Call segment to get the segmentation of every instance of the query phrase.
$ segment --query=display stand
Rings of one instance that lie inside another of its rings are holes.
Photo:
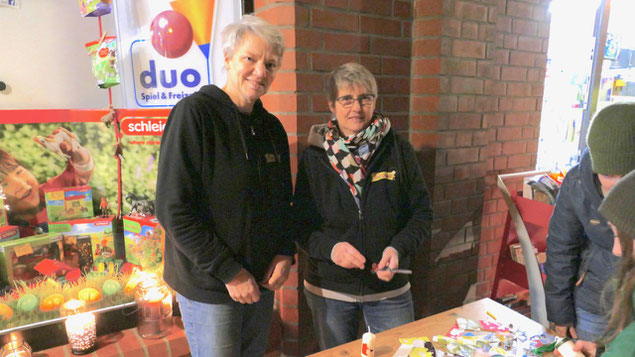
[[[491,298],[497,298],[509,293],[517,293],[528,288],[531,301],[531,318],[548,328],[544,287],[544,277],[540,270],[535,251],[542,252],[546,251],[546,241],[549,220],[553,211],[553,206],[540,202],[525,198],[516,192],[510,193],[504,181],[506,179],[527,177],[545,173],[545,171],[532,171],[503,175],[499,175],[497,184],[508,207],[508,214],[506,219],[492,291]],[[522,254],[524,261],[524,265],[513,260],[509,247],[513,243],[520,243],[522,248]]]

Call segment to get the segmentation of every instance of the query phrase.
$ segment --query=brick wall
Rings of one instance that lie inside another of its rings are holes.
[[[413,60],[410,139],[416,149],[424,153],[423,169],[432,169],[433,178],[427,180],[431,185],[435,216],[432,239],[417,256],[417,276],[421,276],[414,285],[415,299],[425,303],[417,305],[416,317],[424,316],[462,304],[471,284],[475,283],[477,278],[478,248],[484,180],[486,170],[488,137],[485,117],[487,112],[494,109],[496,98],[488,92],[493,55],[495,27],[494,5],[481,1],[462,1],[420,0],[414,2]],[[420,90],[417,82],[438,83],[436,91]]]
[[[413,289],[417,318],[460,305],[470,292],[477,297],[489,296],[499,248],[506,208],[494,185],[495,174],[533,169],[535,163],[548,33],[547,0],[254,0],[254,8],[257,15],[278,26],[282,30],[288,48],[283,59],[283,65],[269,92],[263,99],[265,106],[280,118],[288,132],[292,151],[292,170],[297,171],[297,153],[302,152],[310,125],[326,122],[329,114],[324,92],[326,76],[336,65],[357,60],[377,76],[380,94],[378,109],[388,116],[397,130],[408,137],[417,151],[432,196],[435,213],[433,236],[421,249],[414,262]],[[295,266],[289,281],[276,294],[276,308],[281,326],[273,327],[280,339],[280,354],[292,356],[306,355],[315,348],[309,311],[301,291],[302,269]],[[298,257],[300,267],[304,260]]]
[[[496,174],[533,170],[535,166],[539,133],[540,115],[544,82],[549,29],[548,0],[532,0],[516,1],[496,1],[497,11],[494,72],[492,94],[500,95],[497,110],[486,115],[488,144],[487,163],[487,173],[485,181],[480,248],[478,282],[476,288],[476,296],[488,296],[491,291],[507,209],[502,197],[495,184]],[[521,182],[508,182],[509,191],[521,189]]]

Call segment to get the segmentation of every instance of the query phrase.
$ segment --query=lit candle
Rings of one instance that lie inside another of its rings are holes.
[[[96,339],[96,326],[95,317],[92,313],[88,312],[68,317],[65,323],[66,330],[71,350],[75,354],[82,354],[90,352],[95,345]]]
[[[85,302],[80,300],[70,300],[62,306],[62,316],[68,316],[65,322],[66,331],[71,349],[72,354],[86,354],[94,350],[96,339],[96,322],[94,314],[85,311]]]
[[[12,340],[4,345],[1,350],[2,357],[31,357],[31,349],[29,345],[23,339],[18,339],[14,336],[12,336]]]
[[[135,290],[135,299],[138,305],[139,317],[137,326],[139,335],[145,338],[159,338],[165,336],[169,331],[172,325],[172,295],[163,281],[155,275],[142,280],[137,286]]]

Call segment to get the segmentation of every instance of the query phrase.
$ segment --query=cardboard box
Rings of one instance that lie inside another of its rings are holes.
[[[81,235],[63,235],[63,240],[64,262],[68,265],[74,268],[79,268],[82,273],[86,273],[92,271],[94,266],[93,254],[91,236],[87,234]]]
[[[32,283],[47,276],[63,276],[72,269],[62,262],[63,253],[62,240],[62,235],[50,233],[23,238],[0,243],[0,277],[5,284],[11,284],[16,280],[28,283]]]
[[[512,260],[520,264],[525,265],[525,262],[522,250],[522,247],[520,243],[509,244],[510,253]],[[544,264],[546,261],[546,252],[538,252],[537,248],[534,247],[534,253],[536,257],[539,264]]]
[[[161,265],[163,258],[163,231],[155,217],[143,217],[123,216],[124,237],[126,257],[126,261],[133,264],[139,265],[145,270],[151,270],[157,268]]]
[[[51,189],[44,192],[48,218],[50,222],[55,222],[83,218],[89,218],[94,216],[91,187],[87,186],[77,186],[58,189]]]
[[[114,269],[115,260],[115,246],[113,234],[113,216],[109,217],[101,218],[80,219],[49,223],[49,232],[53,232],[62,234],[64,244],[65,260],[69,265],[79,268],[84,272],[92,270],[101,271]]]
[[[20,233],[19,228],[18,226],[14,226],[8,225],[6,226],[0,226],[0,242],[10,241],[11,240],[16,239],[20,237]]]

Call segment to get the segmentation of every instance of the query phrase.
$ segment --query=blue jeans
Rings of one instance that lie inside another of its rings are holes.
[[[576,324],[575,328],[579,339],[589,341],[595,341],[601,337],[607,326],[608,321],[606,316],[594,314],[578,307],[576,307]]]
[[[213,304],[203,303],[188,299],[178,293],[177,297],[192,357],[227,357],[250,356],[263,356],[267,349],[269,330],[272,319],[274,292],[266,290],[261,292],[260,300],[253,304],[241,304],[233,301],[229,303],[219,304]]]
[[[362,313],[366,324],[374,334],[414,321],[414,315],[413,303],[410,290],[396,297],[379,301],[357,303],[340,301],[326,298],[313,294],[305,289],[304,292],[313,317],[314,330],[321,350],[330,348],[358,339],[359,314]]]

